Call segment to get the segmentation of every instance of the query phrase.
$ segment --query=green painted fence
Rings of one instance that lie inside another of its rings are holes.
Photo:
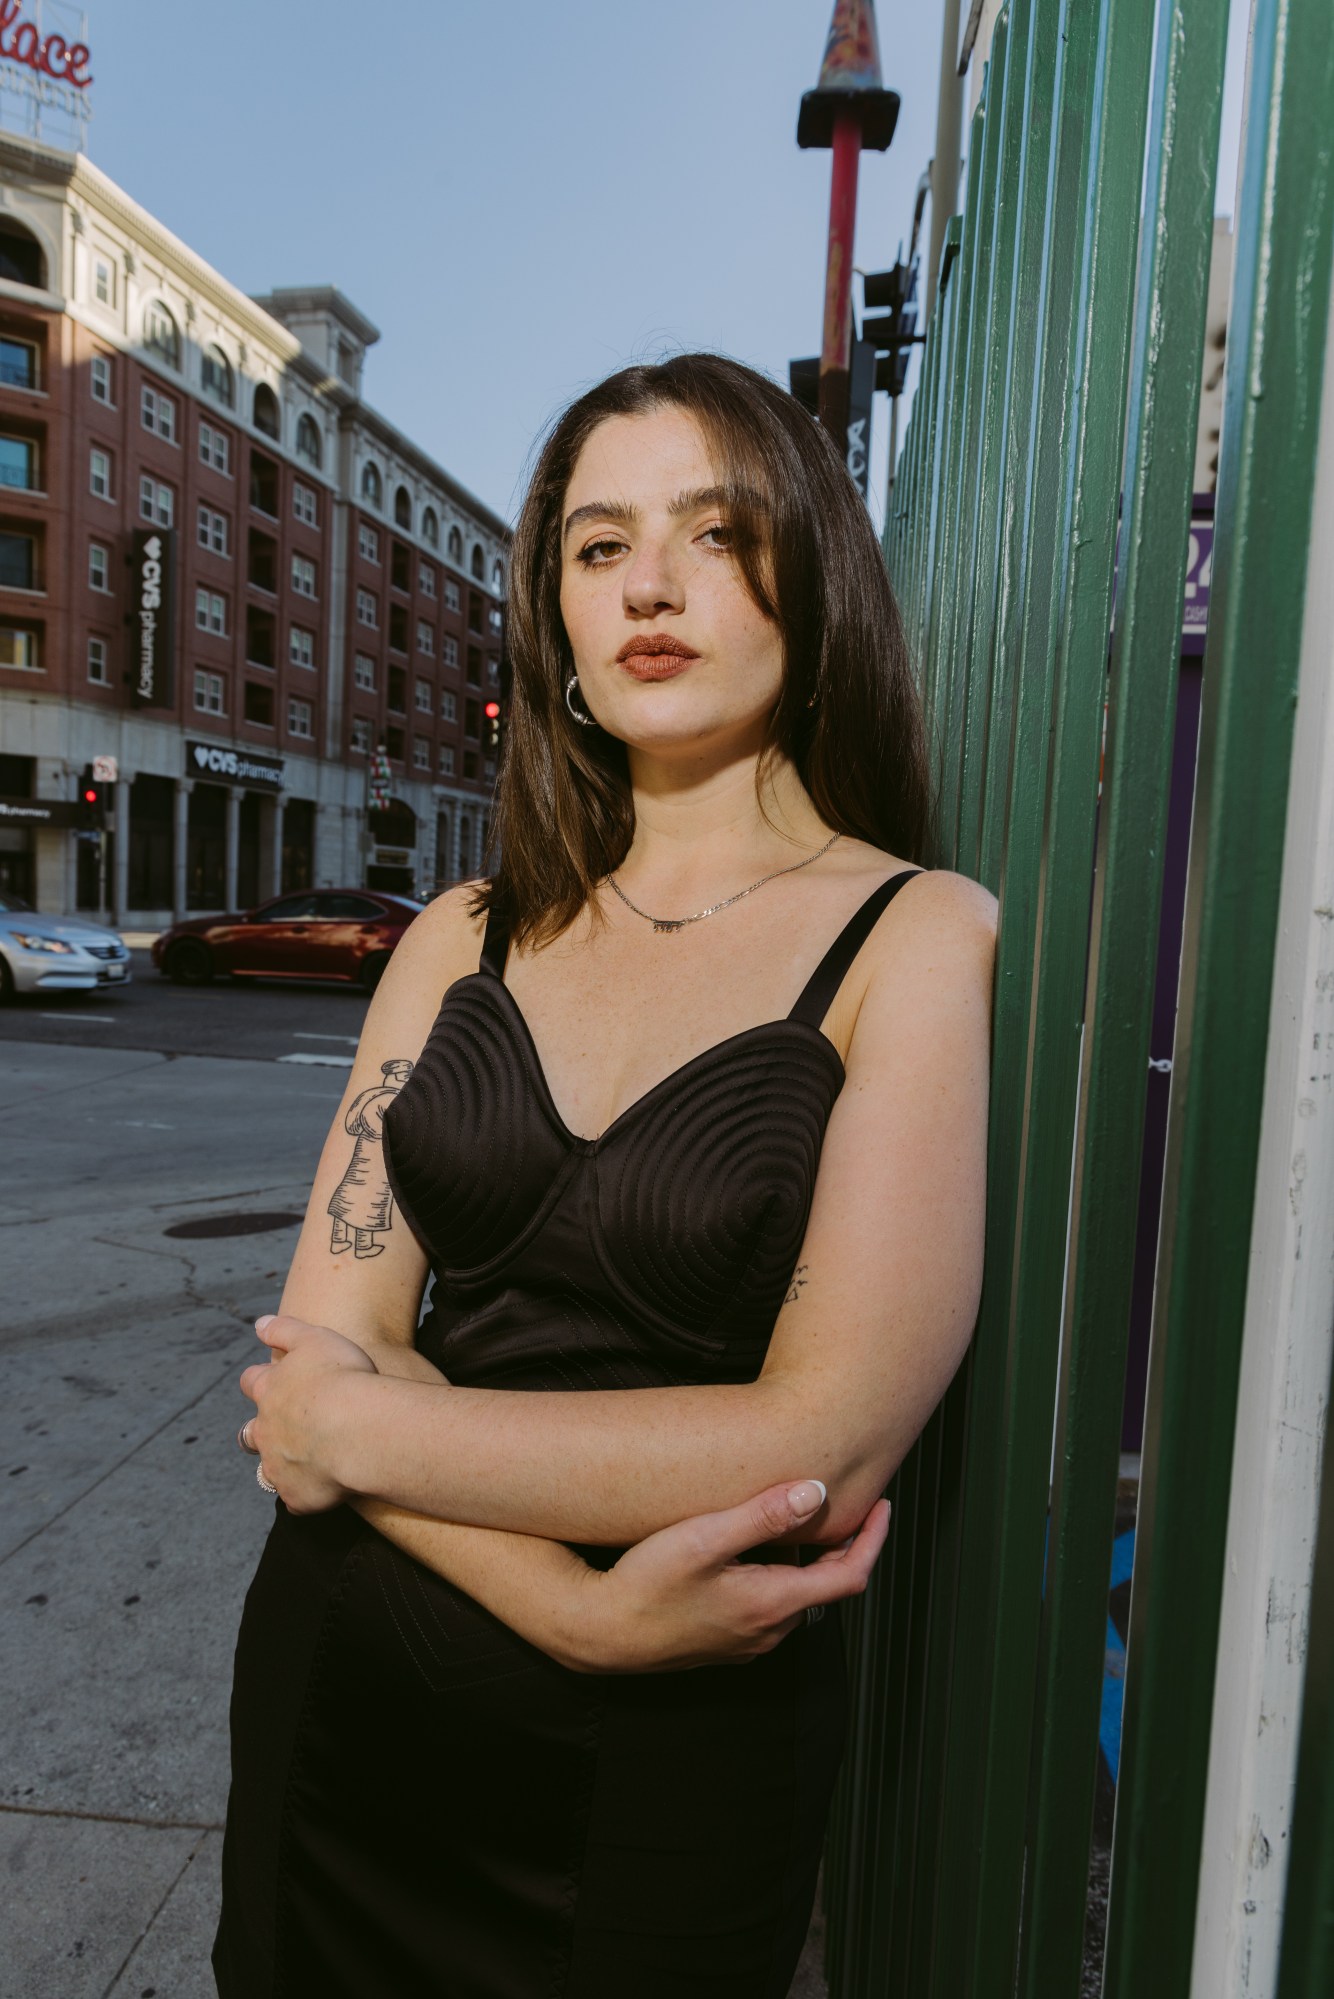
[[[885,551],[918,660],[938,780],[936,863],[981,878],[1000,897],[985,1286],[975,1339],[961,1372],[892,1486],[891,1544],[869,1595],[847,1616],[853,1738],[829,1830],[825,1883],[831,1999],[1078,1999],[1097,1940],[1085,1933],[1117,1469],[1213,212],[1228,0],[1015,0],[1000,14],[972,127],[963,214],[948,227],[942,277],[886,521]],[[1334,39],[1326,0],[1256,0],[1246,145],[1237,217],[1226,403],[1102,1988],[1105,1999],[1188,1999],[1250,1224],[1334,237]],[[1328,1997],[1334,1963],[1334,1497],[1326,1505],[1322,1557],[1330,1582],[1313,1630],[1281,1999]]]

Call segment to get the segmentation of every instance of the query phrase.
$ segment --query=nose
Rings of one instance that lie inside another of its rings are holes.
[[[680,611],[684,606],[684,578],[678,562],[667,540],[646,535],[636,546],[623,572],[623,605],[627,615],[650,619],[665,611]]]

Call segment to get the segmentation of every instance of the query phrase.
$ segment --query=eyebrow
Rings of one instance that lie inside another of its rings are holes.
[[[595,519],[631,526],[640,518],[638,508],[620,500],[584,504],[573,510],[566,519],[564,529],[566,538],[576,526]],[[721,485],[683,490],[668,504],[668,513],[673,517],[684,516],[708,507],[729,504],[733,496]]]

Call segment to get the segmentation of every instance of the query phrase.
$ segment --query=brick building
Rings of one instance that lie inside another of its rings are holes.
[[[0,880],[52,914],[104,906],[123,924],[155,925],[186,911],[242,907],[285,889],[350,884],[417,889],[464,877],[479,866],[494,768],[486,753],[484,703],[498,689],[507,525],[360,398],[364,359],[377,329],[334,287],[287,289],[252,299],[229,284],[81,156],[0,134]],[[150,688],[138,673],[143,550],[149,542],[172,583]],[[80,777],[96,755],[117,758],[105,849],[77,835]],[[391,761],[390,807],[367,813],[369,756],[381,744]]]

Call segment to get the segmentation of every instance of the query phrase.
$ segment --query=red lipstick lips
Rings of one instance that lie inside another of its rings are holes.
[[[670,634],[658,633],[638,635],[624,643],[616,655],[617,661],[634,677],[642,681],[656,681],[668,679],[682,672],[691,661],[699,657],[695,651]]]

